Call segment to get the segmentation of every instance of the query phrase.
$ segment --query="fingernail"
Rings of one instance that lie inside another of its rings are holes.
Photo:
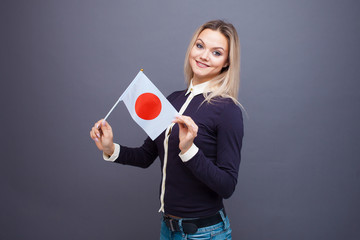
[[[97,130],[99,128],[99,124],[97,124],[96,126]]]
[[[105,121],[106,120],[102,121],[102,125],[105,126]]]
[[[96,133],[96,135],[99,139],[100,138],[100,134],[98,133]]]
[[[99,139],[97,138],[94,139],[96,140],[94,141],[99,142]]]

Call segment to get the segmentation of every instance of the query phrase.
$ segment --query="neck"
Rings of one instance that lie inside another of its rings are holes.
[[[197,79],[193,78],[192,81],[193,86],[197,86],[196,85],[204,83],[210,80],[211,79]]]

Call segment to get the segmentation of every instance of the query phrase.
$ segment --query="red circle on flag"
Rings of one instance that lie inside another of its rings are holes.
[[[146,120],[150,120],[154,119],[160,114],[162,105],[160,100],[155,94],[151,93],[142,93],[137,99],[135,103],[135,111],[138,116],[142,119]]]

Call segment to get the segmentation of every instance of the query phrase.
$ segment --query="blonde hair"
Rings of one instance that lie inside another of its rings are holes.
[[[190,42],[186,53],[184,67],[185,81],[186,79],[187,86],[189,86],[194,74],[190,65],[189,60],[189,56],[192,49],[198,37],[202,31],[206,29],[210,29],[221,33],[227,38],[228,42],[229,49],[228,54],[228,66],[224,67],[221,71],[219,75],[212,79],[210,86],[211,92],[207,93],[204,93],[205,101],[209,102],[215,97],[219,96],[224,97],[231,98],[235,103],[240,105],[238,101],[238,94],[240,83],[240,44],[237,32],[233,25],[222,20],[214,20],[206,23],[199,27],[194,34]]]

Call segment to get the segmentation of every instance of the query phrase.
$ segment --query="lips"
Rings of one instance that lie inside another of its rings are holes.
[[[208,65],[203,63],[195,60],[196,61],[196,65],[201,68],[206,68],[210,66]]]

